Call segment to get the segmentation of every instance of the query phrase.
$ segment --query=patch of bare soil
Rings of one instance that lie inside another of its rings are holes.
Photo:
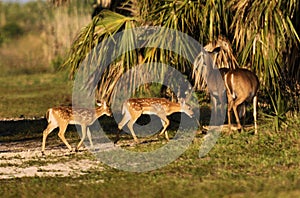
[[[66,148],[62,146],[58,147],[50,148],[46,151],[46,156],[42,156],[41,151],[41,141],[35,140],[30,140],[9,142],[5,142],[0,144],[0,179],[5,179],[25,177],[46,177],[51,176],[70,177],[77,177],[83,174],[88,173],[90,169],[97,170],[103,170],[103,166],[91,155],[87,149],[84,149],[79,152],[75,153],[70,153]]]
[[[19,119],[21,120],[0,120],[0,135],[3,137],[9,136],[12,141],[5,141],[5,137],[0,143],[0,179],[6,179],[26,177],[77,177],[81,175],[86,174],[92,171],[100,171],[104,170],[103,164],[99,162],[95,156],[86,148],[81,149],[80,152],[74,152],[70,153],[66,147],[58,138],[47,138],[47,142],[45,156],[42,155],[41,150],[42,141],[41,136],[32,135],[32,132],[41,132],[45,129],[47,124],[45,119],[31,120]],[[121,138],[122,140],[117,143],[117,146],[133,148],[136,147],[131,136],[128,135]],[[150,138],[139,138],[142,144],[155,144],[164,141],[164,137],[156,138],[151,136]],[[115,149],[116,145],[110,143],[105,145],[101,144],[98,148],[94,143],[95,148],[102,150],[105,149]],[[68,140],[74,147],[78,142],[79,140],[77,136],[77,140]],[[204,127],[203,127],[204,132],[209,129]],[[25,140],[23,134],[27,134]]]

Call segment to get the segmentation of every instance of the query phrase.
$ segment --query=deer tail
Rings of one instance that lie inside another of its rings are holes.
[[[231,82],[233,81],[231,80],[233,76],[233,73],[232,75],[229,71],[229,73],[226,73],[224,77],[225,85],[225,86],[227,90],[228,92],[229,90],[230,95],[233,96],[232,87]]]
[[[50,109],[47,110],[46,114],[46,118],[49,124],[50,120],[50,111],[52,111],[51,107]]]
[[[122,115],[126,114],[125,113],[125,107],[126,109],[125,105],[127,104],[123,103],[122,108]]]

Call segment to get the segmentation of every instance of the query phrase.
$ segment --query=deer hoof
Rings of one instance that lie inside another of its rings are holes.
[[[114,144],[118,144],[116,143],[121,139],[119,138],[121,137],[117,136],[114,141]]]
[[[136,144],[140,144],[140,141],[137,139],[135,139],[134,142]]]
[[[169,138],[170,137],[165,136],[165,139],[168,143],[170,141]]]
[[[72,153],[75,151],[72,149],[70,149],[69,152]],[[76,149],[75,150],[76,152]]]

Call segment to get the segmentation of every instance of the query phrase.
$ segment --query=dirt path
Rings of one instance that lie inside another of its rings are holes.
[[[41,142],[36,139],[32,140],[9,142],[0,143],[0,179],[5,179],[25,177],[34,177],[59,176],[63,177],[67,176],[76,177],[87,173],[89,169],[98,170],[103,170],[103,168],[99,162],[90,154],[88,150],[84,149],[77,153],[71,153],[66,149],[62,146],[53,148],[47,151],[47,155],[44,158],[41,153]]]
[[[9,139],[19,139],[24,134],[28,134],[31,139],[21,140],[7,141],[3,138],[0,142],[0,179],[5,179],[25,177],[52,177],[56,176],[63,177],[77,177],[83,174],[88,174],[89,170],[98,171],[103,171],[104,169],[103,164],[99,162],[93,154],[91,154],[89,150],[83,148],[80,152],[74,153],[70,153],[64,144],[59,139],[56,135],[51,139],[47,138],[46,156],[42,156],[41,151],[41,136],[30,132],[42,132],[47,124],[44,119],[36,120],[26,120],[22,119],[20,120],[0,120],[0,135]],[[129,135],[127,138],[122,139],[121,144],[118,143],[118,146],[127,147],[131,148],[132,139]],[[67,141],[74,146],[78,143],[79,139],[75,139]],[[113,144],[106,147],[100,149],[115,149]],[[152,142],[154,137],[150,137],[150,140],[145,140],[146,143]],[[164,140],[155,140],[153,143],[160,142]]]

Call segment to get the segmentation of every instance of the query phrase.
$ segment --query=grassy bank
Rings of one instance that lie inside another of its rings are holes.
[[[300,197],[300,173],[299,169],[300,163],[300,144],[298,130],[300,124],[298,120],[292,120],[289,125],[288,131],[279,133],[267,134],[268,128],[260,128],[260,133],[256,137],[247,133],[236,133],[232,135],[222,135],[212,150],[205,156],[201,158],[198,157],[199,148],[202,141],[203,135],[198,135],[192,145],[176,160],[170,164],[160,169],[144,173],[133,173],[117,170],[100,163],[98,168],[91,169],[84,175],[77,177],[35,177],[16,179],[0,180],[1,187],[0,190],[1,195],[5,197],[30,197],[38,195],[40,197],[55,197],[59,196],[70,197],[183,197]],[[75,159],[80,160],[81,156],[73,155],[73,157],[61,157],[62,162],[67,165],[72,162],[68,160]],[[45,160],[37,159],[30,164],[46,163]],[[96,160],[88,152],[84,156],[89,159]],[[145,144],[140,146],[140,149],[145,151],[149,145]],[[50,157],[48,160],[59,160],[59,158],[54,159]]]
[[[0,113],[0,118],[14,118],[23,117],[27,118],[38,117],[44,116],[48,108],[58,105],[67,105],[71,103],[72,82],[68,80],[65,73],[53,73],[48,73],[26,74],[11,75],[7,76],[0,76],[0,90],[1,94]]]

